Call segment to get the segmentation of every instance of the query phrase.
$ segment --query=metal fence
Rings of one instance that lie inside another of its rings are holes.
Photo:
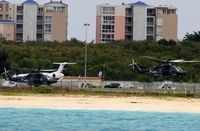
[[[180,83],[168,81],[160,82],[156,82],[148,83],[133,81],[101,81],[103,82],[95,81],[87,81],[67,80],[64,80],[60,81],[56,82],[58,83],[51,85],[53,86],[60,87],[64,89],[69,89],[86,90],[95,91],[114,92],[139,92],[149,92],[153,93],[176,94],[193,95],[197,95],[200,96],[200,83]],[[105,88],[105,85],[107,85],[111,83],[118,83],[120,87],[116,88]],[[20,87],[30,87],[25,84],[21,83],[15,83],[15,85],[13,86]],[[5,80],[0,80],[0,85],[3,85],[4,81]]]

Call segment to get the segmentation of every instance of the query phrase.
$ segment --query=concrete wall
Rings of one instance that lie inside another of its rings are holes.
[[[123,16],[116,16],[115,19],[115,28],[114,39],[117,40],[124,40],[125,38],[125,17]]]
[[[134,6],[133,9],[133,40],[146,40],[147,24],[147,7],[145,6]]]
[[[96,16],[96,43],[101,43],[101,16]]]
[[[173,15],[165,15],[163,18],[164,22],[163,20],[163,37],[167,40],[171,40],[169,39],[177,41],[177,22],[178,24],[177,15],[175,14],[171,14]]]
[[[37,4],[24,4],[23,19],[23,41],[35,41],[37,40],[36,36],[37,30]]]

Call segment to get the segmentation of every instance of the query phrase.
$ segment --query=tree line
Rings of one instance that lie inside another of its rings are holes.
[[[89,76],[97,76],[100,71],[104,72],[105,80],[121,80],[142,81],[149,82],[155,80],[153,76],[144,74],[139,74],[132,70],[132,68],[128,66],[132,61],[132,58],[134,58],[136,62],[146,67],[150,67],[155,66],[161,63],[146,59],[140,56],[150,56],[163,59],[175,59],[196,60],[200,60],[200,42],[194,40],[186,39],[186,36],[182,42],[176,42],[172,40],[161,40],[157,42],[153,41],[115,41],[110,43],[102,44],[95,44],[92,42],[88,44],[88,51],[87,74]],[[44,69],[48,69],[57,68],[57,66],[52,64],[54,62],[76,62],[76,65],[70,65],[66,67],[66,70],[64,70],[64,74],[68,76],[84,76],[84,55],[85,47],[84,42],[79,41],[75,39],[71,39],[70,41],[66,41],[61,43],[57,42],[29,42],[23,43],[7,41],[2,41],[0,45],[0,73],[4,72],[3,68],[5,67],[16,72],[21,72],[20,69],[36,69],[40,67]],[[192,64],[178,64],[181,68],[187,71],[189,73],[183,78],[178,78],[174,81],[187,81],[200,82],[200,63],[194,63]],[[189,35],[188,33],[189,38],[194,38]]]

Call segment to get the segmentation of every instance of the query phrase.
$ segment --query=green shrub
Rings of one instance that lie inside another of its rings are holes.
[[[37,86],[32,88],[33,92],[38,93],[46,94],[53,93],[55,91],[55,87],[49,86]]]

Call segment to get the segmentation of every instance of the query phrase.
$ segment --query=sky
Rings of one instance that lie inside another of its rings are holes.
[[[95,42],[96,24],[96,5],[103,3],[107,3],[119,5],[122,3],[133,3],[139,1],[137,0],[61,0],[68,5],[68,29],[69,27],[68,34],[68,39],[75,38],[79,40],[84,41],[86,40],[86,27],[84,27],[84,23],[89,23],[87,39],[88,42],[94,40]],[[180,40],[184,37],[186,33],[191,33],[194,31],[199,31],[200,25],[200,18],[199,9],[200,1],[198,0],[142,0],[140,1],[144,2],[149,5],[171,5],[177,7],[178,21],[178,37]],[[6,0],[12,3],[21,3],[26,0]],[[49,0],[34,0],[40,4],[42,4],[51,1]],[[52,0],[55,1],[61,1],[59,0]]]

